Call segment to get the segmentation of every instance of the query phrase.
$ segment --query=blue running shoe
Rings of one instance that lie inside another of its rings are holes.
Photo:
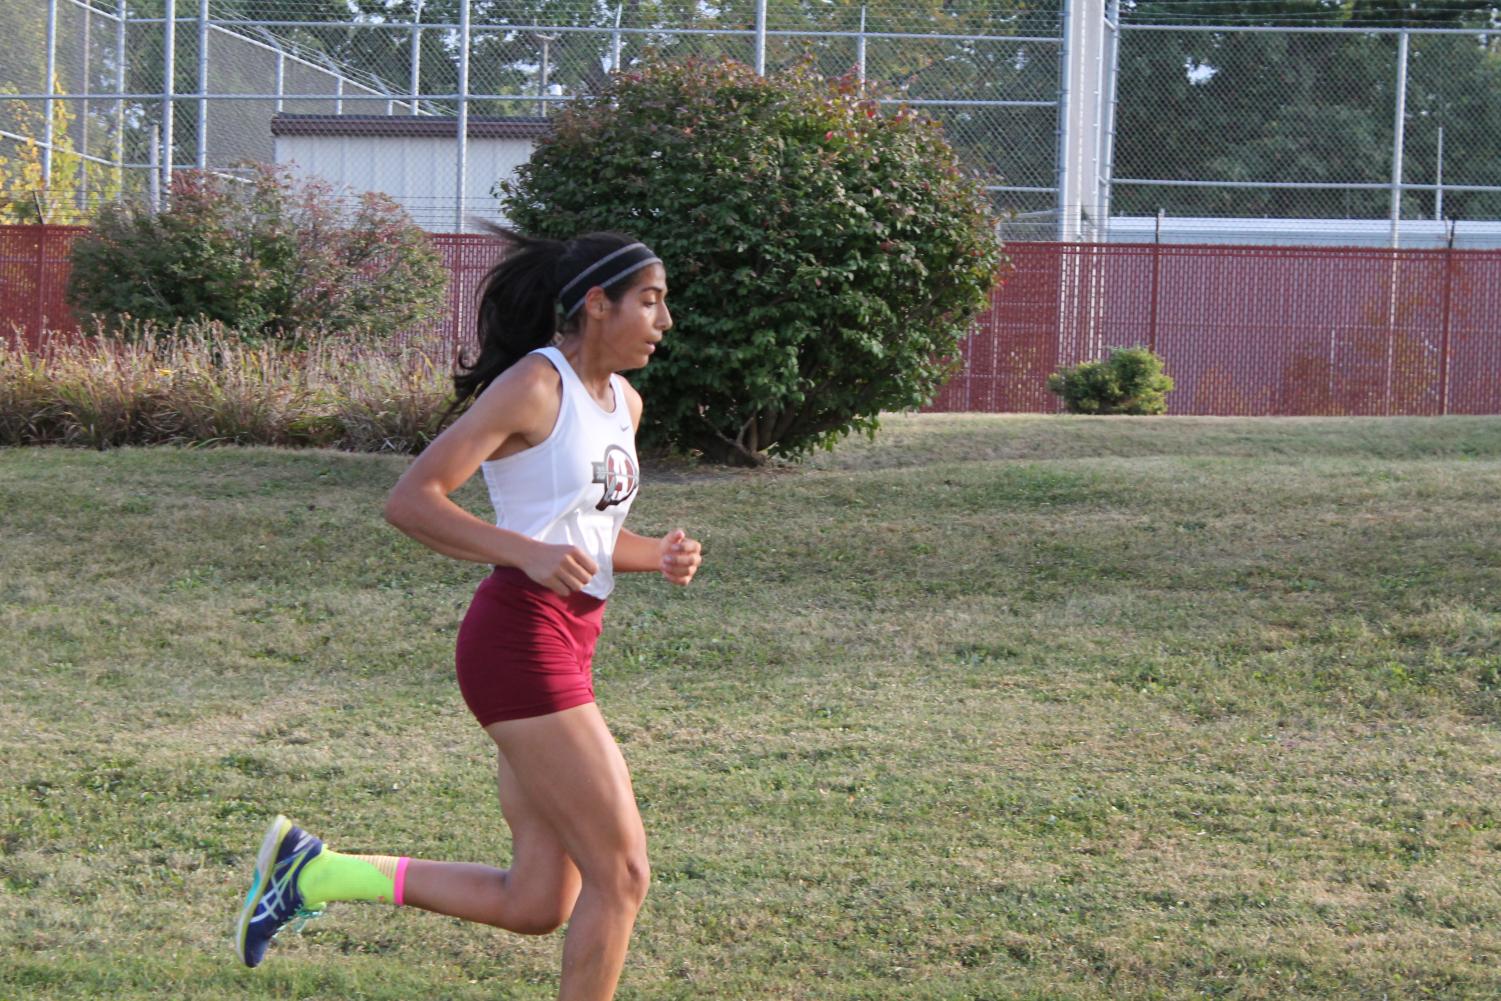
[[[296,827],[286,817],[278,815],[271,823],[264,837],[258,854],[252,883],[240,912],[235,941],[237,954],[247,967],[256,967],[262,960],[272,938],[290,922],[296,921],[292,931],[299,931],[308,919],[322,915],[323,909],[307,909],[297,886],[298,877],[305,865],[323,850],[321,840]]]

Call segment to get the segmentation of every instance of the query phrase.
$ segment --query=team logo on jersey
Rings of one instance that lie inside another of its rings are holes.
[[[617,445],[611,445],[606,449],[604,461],[592,463],[593,483],[603,485],[604,492],[595,510],[603,511],[608,507],[622,503],[631,497],[638,487],[638,477],[636,468],[629,454]]]

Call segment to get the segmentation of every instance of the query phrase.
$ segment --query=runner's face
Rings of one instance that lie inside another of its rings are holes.
[[[654,263],[643,269],[619,301],[611,303],[601,290],[591,290],[590,297],[597,295],[607,307],[602,318],[601,341],[615,362],[611,367],[617,371],[639,369],[647,364],[666,331],[673,325],[666,303],[667,285],[665,270],[660,263]]]

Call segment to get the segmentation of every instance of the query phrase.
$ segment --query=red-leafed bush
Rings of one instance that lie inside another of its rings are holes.
[[[368,193],[356,199],[342,197],[324,181],[299,179],[284,170],[259,166],[246,181],[206,172],[186,171],[175,174],[169,207],[155,215],[139,207],[112,205],[102,208],[91,233],[73,244],[69,301],[80,314],[95,314],[109,327],[128,328],[130,320],[170,325],[179,321],[219,322],[246,337],[298,341],[319,333],[364,332],[378,337],[426,321],[442,306],[448,271],[424,232],[387,196]]]

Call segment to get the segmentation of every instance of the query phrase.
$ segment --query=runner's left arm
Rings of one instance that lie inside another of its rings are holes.
[[[676,529],[661,538],[646,537],[622,528],[617,539],[612,559],[614,570],[621,572],[648,572],[659,571],[672,583],[685,586],[691,581],[702,560],[702,547],[698,540],[691,538],[681,529]],[[626,399],[634,427],[639,428],[643,406],[639,393],[622,378],[626,389]]]
[[[616,572],[646,572],[659,571],[672,583],[685,586],[691,581],[702,560],[702,547],[698,540],[691,538],[681,529],[676,529],[659,538],[649,538],[622,528],[616,543],[612,562]]]

